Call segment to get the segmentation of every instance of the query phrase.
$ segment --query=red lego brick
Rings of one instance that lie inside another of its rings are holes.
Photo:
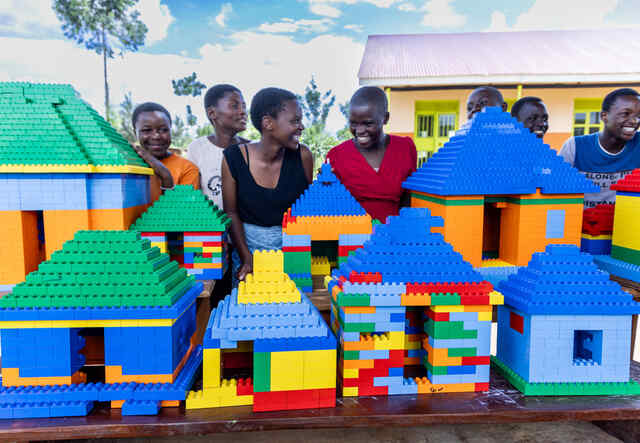
[[[465,283],[407,283],[407,294],[445,293],[456,293],[461,296],[466,295],[487,295],[493,290],[493,286],[487,280],[479,283],[463,282]]]
[[[286,410],[287,406],[288,396],[286,391],[278,391],[274,392],[254,392],[254,399],[253,410],[257,412],[262,411],[269,411]]]
[[[183,263],[182,266],[183,267],[187,269],[191,269],[194,268],[194,264],[192,263]]]
[[[253,390],[252,379],[250,378],[245,378],[247,379],[240,378],[237,383],[237,390],[236,394],[239,396],[244,395],[253,395]]]
[[[335,407],[336,403],[336,388],[328,388],[326,389],[318,389],[318,407],[322,408],[326,408]]]
[[[475,383],[475,391],[478,392],[488,391],[489,389],[489,383],[487,382],[485,383]]]
[[[472,357],[468,356],[466,357],[462,357],[461,364],[462,365],[489,365],[490,363],[490,356],[474,356]]]
[[[362,245],[346,245],[344,246],[339,246],[338,249],[338,256],[342,257],[346,257],[350,254],[349,253],[363,247]]]
[[[460,297],[461,301],[460,302],[461,305],[469,305],[467,306],[476,305],[486,305],[490,304],[490,296],[486,294],[468,294],[462,295],[461,293]]]
[[[288,246],[286,247],[282,247],[282,251],[286,253],[287,252],[307,252],[311,251],[311,247],[309,246]]]
[[[212,253],[202,253],[202,257],[205,258],[212,258]]]
[[[600,204],[592,208],[588,208],[584,210],[583,215],[582,233],[590,235],[605,235],[612,234],[614,217],[615,205],[613,204]]]
[[[358,388],[358,396],[367,396],[384,395],[384,396],[388,395],[388,387],[384,386],[380,387],[368,386],[359,385]]]
[[[510,312],[510,328],[522,334],[524,333],[524,317],[513,312]]]
[[[379,272],[373,273],[360,273],[352,271],[349,277],[349,281],[353,283],[382,283],[382,277]]]
[[[220,247],[222,246],[222,242],[220,241],[204,241],[203,243],[203,247]]]
[[[437,321],[449,321],[449,314],[451,313],[445,312],[435,312],[430,309],[426,310],[426,312],[427,316],[432,320]]]
[[[610,187],[613,190],[620,191],[633,192],[640,193],[640,168],[635,170],[623,178]]]

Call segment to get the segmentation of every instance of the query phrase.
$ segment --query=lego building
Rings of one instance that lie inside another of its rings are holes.
[[[443,238],[442,234],[431,231],[444,223],[440,217],[431,216],[427,208],[401,208],[399,216],[390,216],[385,225],[376,225],[370,240],[335,271],[328,283],[332,301],[332,325],[339,338],[339,370],[343,396],[381,395],[486,391],[489,386],[489,372],[492,305],[502,304],[502,297]],[[421,367],[413,368],[417,362]]]
[[[195,300],[202,290],[202,284],[197,282],[174,262],[134,231],[79,231],[34,272],[0,299],[0,334],[2,350],[2,387],[0,391],[0,417],[7,418],[86,415],[96,401],[111,401],[112,407],[122,407],[122,414],[155,414],[160,406],[178,406],[179,400],[184,400],[202,358],[201,348],[191,341],[195,331]],[[94,373],[88,379],[83,352],[87,336],[102,337],[104,372]]]
[[[593,258],[599,267],[613,275],[636,282],[640,282],[640,238],[638,234],[640,226],[639,216],[640,212],[640,169],[637,169],[610,187],[616,191],[616,202],[614,212],[613,227],[611,239],[611,251],[609,256],[604,253]]]
[[[586,208],[583,213],[583,220],[581,244],[581,251],[596,255],[609,255],[611,251],[615,204],[600,204],[592,208]]]
[[[220,210],[200,191],[195,189],[190,185],[177,185],[171,190],[165,191],[155,203],[137,219],[130,229],[140,232],[142,237],[150,240],[152,246],[157,246],[162,252],[166,252],[192,275],[199,280],[221,279],[226,270],[227,237],[226,229],[231,222],[224,212]]]
[[[330,274],[331,269],[344,262],[351,253],[362,246],[371,234],[372,219],[332,172],[330,164],[325,163],[314,181],[296,201],[284,216],[283,223],[283,236],[284,270],[304,292],[312,292],[312,276],[318,276],[321,285],[325,276]]]
[[[6,290],[25,279],[28,273],[35,270],[40,262],[49,257],[79,230],[126,229],[146,208],[149,202],[149,176],[154,173],[137,155],[126,140],[80,98],[71,86],[23,83],[0,83],[0,224],[5,229],[0,244],[0,290]]]
[[[543,251],[547,244],[580,244],[584,192],[597,192],[598,187],[565,162],[551,149],[507,113],[491,107],[476,115],[469,128],[461,130],[402,184],[411,194],[411,207],[427,207],[432,214],[444,218],[444,227],[435,230],[474,266],[524,266],[534,252]]]
[[[212,311],[204,338],[203,390],[190,392],[186,404],[187,409],[245,405],[253,405],[253,411],[259,411],[334,407],[336,395],[336,339],[317,310],[284,271],[283,251],[256,251],[253,256],[253,272]],[[228,373],[229,369],[242,370],[249,377],[240,378]],[[246,367],[240,368],[237,361],[246,361]]]
[[[498,337],[497,354],[494,360],[497,367],[514,386],[526,395],[577,395],[640,394],[640,385],[630,379],[630,354],[632,314],[640,314],[640,304],[634,301],[632,295],[622,291],[618,283],[609,280],[609,275],[597,268],[591,255],[580,252],[576,245],[549,245],[544,253],[535,253],[528,266],[498,285],[506,303],[498,308]]]

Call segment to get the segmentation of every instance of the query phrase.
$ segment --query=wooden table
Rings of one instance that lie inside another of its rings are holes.
[[[33,440],[175,436],[228,432],[294,429],[374,427],[389,426],[413,426],[435,424],[530,422],[567,420],[606,421],[598,424],[622,433],[631,422],[609,423],[609,421],[640,419],[640,397],[524,397],[497,374],[492,373],[490,391],[483,393],[416,395],[338,399],[336,408],[309,410],[253,413],[250,406],[193,410],[186,411],[181,408],[164,408],[158,416],[123,417],[118,413],[100,405],[89,417],[12,420],[0,420],[0,440]],[[640,380],[640,364],[632,363],[632,377]]]

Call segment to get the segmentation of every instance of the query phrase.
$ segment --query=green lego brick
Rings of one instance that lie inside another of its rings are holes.
[[[640,265],[640,251],[621,246],[612,243],[611,250],[611,257],[621,260],[625,262],[630,263],[637,265]]]
[[[345,294],[341,292],[337,296],[337,306],[370,306],[370,294]]]
[[[311,251],[306,251],[304,252],[286,252],[283,254],[284,268],[284,272],[290,274],[311,274]]]
[[[626,382],[604,382],[582,383],[528,383],[521,377],[502,362],[497,357],[491,356],[491,366],[496,370],[512,385],[526,396],[596,395],[636,395],[640,394],[640,384],[633,380]]]
[[[448,321],[434,321],[429,319],[424,324],[424,331],[431,337],[438,339],[477,339],[477,330],[464,330],[464,322],[460,321],[456,322]]]
[[[470,357],[477,356],[477,348],[473,347],[469,348],[449,348],[448,351],[448,356],[451,357]]]
[[[461,300],[460,296],[456,293],[431,293],[431,305],[435,306],[438,305],[443,305],[447,306],[452,305],[461,305]]]
[[[448,373],[447,366],[432,366],[428,361],[426,357],[423,357],[423,363],[426,369],[429,371],[434,375],[447,375]]]
[[[359,360],[359,357],[360,351],[343,351],[343,359],[346,360]]]
[[[268,352],[253,352],[253,372],[254,376],[253,383],[253,392],[270,392],[270,387],[271,373],[270,358],[271,354]]]

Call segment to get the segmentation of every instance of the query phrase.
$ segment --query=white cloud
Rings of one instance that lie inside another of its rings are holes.
[[[365,3],[373,5],[380,8],[387,8],[403,0],[308,0],[310,5],[310,11],[315,14],[334,18],[341,17],[342,11],[335,6],[339,4],[353,5],[359,3]]]
[[[426,13],[423,18],[421,25],[434,28],[454,28],[463,26],[466,22],[466,16],[459,14],[452,8],[451,4],[452,0],[428,0],[423,8]]]
[[[233,9],[231,3],[224,3],[221,8],[220,12],[214,19],[217,24],[222,27],[226,27],[226,22]]]
[[[2,0],[0,3],[0,32],[9,33],[16,35],[27,36],[40,36],[56,34],[62,35],[61,30],[61,24],[53,10],[51,2],[44,2],[41,0]]]
[[[288,35],[266,34],[255,32],[244,32],[229,36],[232,44],[224,47],[219,44],[208,44],[200,48],[199,56],[191,57],[175,54],[161,54],[129,53],[109,61],[109,79],[111,103],[117,107],[126,92],[131,91],[134,102],[155,101],[164,104],[172,113],[184,116],[186,104],[190,104],[201,125],[206,121],[201,98],[176,97],[173,93],[170,80],[196,72],[200,80],[209,86],[215,83],[233,83],[242,90],[248,104],[258,90],[267,86],[278,86],[302,94],[313,74],[321,90],[332,89],[341,103],[348,99],[358,86],[357,73],[364,49],[363,45],[343,36],[322,35],[303,43],[296,42]],[[7,48],[0,52],[0,78],[4,81],[24,81],[72,84],[95,109],[103,113],[104,94],[101,57],[66,40],[45,40],[41,39],[0,37],[0,47]],[[336,107],[329,116],[328,128],[334,132],[344,126],[344,119]]]
[[[401,11],[408,12],[416,11],[417,8],[411,3],[400,3],[402,4],[398,5],[398,9]]]
[[[485,31],[496,32],[500,32],[513,30],[506,24],[506,17],[504,13],[500,11],[493,11],[491,15],[491,22],[489,26]]]
[[[565,0],[560,2],[556,0],[536,0],[530,9],[519,15],[511,27],[507,26],[505,15],[499,11],[493,11],[491,17],[491,23],[487,31],[545,30],[556,29],[599,29],[621,27],[619,23],[609,21],[605,18],[615,10],[619,2],[615,0],[605,2],[598,0]],[[635,23],[640,25],[640,20]],[[579,10],[579,16],[575,12]]]
[[[333,21],[327,18],[314,20],[312,19],[303,19],[295,21],[289,18],[284,18],[279,22],[261,24],[258,28],[259,31],[270,33],[293,33],[297,32],[312,33],[321,33],[326,31],[333,25]]]
[[[169,27],[175,20],[169,8],[166,4],[162,4],[161,0],[140,0],[136,8],[140,13],[140,20],[144,22],[148,29],[145,41],[145,45],[150,45],[163,40],[167,37]]]
[[[363,25],[357,24],[348,24],[344,26],[345,29],[354,31],[355,32],[363,32]]]
[[[337,18],[341,16],[342,12],[337,8],[333,6],[326,4],[313,2],[312,0],[310,7],[310,11],[314,14],[333,18]]]

